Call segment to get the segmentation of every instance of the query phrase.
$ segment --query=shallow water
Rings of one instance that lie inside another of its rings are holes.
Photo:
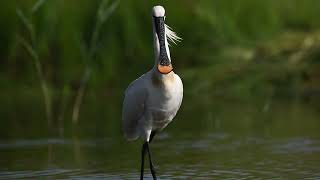
[[[175,121],[163,132],[155,137],[155,141],[150,145],[158,174],[160,179],[307,179],[320,179],[320,114],[318,106],[304,102],[280,101],[273,101],[266,107],[265,103],[256,102],[220,103],[206,104],[206,102],[199,102],[191,105],[186,103]],[[110,120],[104,125],[100,121],[80,124],[76,129],[64,129],[62,134],[56,132],[41,136],[39,132],[20,132],[24,128],[13,126],[10,138],[1,138],[0,143],[0,179],[138,179],[140,164],[140,141],[129,143],[125,142],[121,136],[118,120]],[[146,166],[146,179],[151,179],[150,174]],[[94,122],[98,124],[90,126]]]

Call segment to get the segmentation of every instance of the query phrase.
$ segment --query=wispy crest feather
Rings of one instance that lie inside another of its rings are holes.
[[[166,24],[165,25],[165,30],[167,39],[168,37],[169,42],[170,42],[174,43],[176,46],[177,42],[181,42],[182,38],[178,36],[176,32],[173,31],[171,27]],[[171,45],[170,43],[168,44]]]

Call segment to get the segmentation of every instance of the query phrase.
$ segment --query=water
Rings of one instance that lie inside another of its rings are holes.
[[[320,115],[319,106],[313,102],[292,100],[240,101],[217,100],[213,102],[206,100],[195,101],[191,99],[186,101],[176,120],[162,133],[157,136],[151,146],[158,175],[160,179],[320,179]],[[106,118],[96,117],[90,118],[90,110],[86,114],[78,127],[74,128],[64,125],[64,129],[56,125],[50,134],[45,134],[41,123],[37,124],[30,120],[34,127],[29,130],[20,126],[22,121],[12,119],[8,129],[1,127],[2,133],[9,137],[0,139],[0,179],[131,179],[139,179],[141,141],[127,143],[121,136],[120,127],[118,118],[119,107],[106,111]],[[146,167],[146,179],[151,179],[147,165]],[[108,116],[112,112],[116,114],[113,118]],[[101,112],[96,108],[93,112]]]

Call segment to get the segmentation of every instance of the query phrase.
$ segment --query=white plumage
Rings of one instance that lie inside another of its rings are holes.
[[[175,44],[178,42],[179,42],[183,39],[177,35],[173,30],[172,32],[172,28],[166,24],[165,23],[166,36],[169,40],[171,42]]]
[[[142,137],[145,141],[149,141],[149,137],[152,131],[157,131],[161,130],[171,122],[180,107],[183,96],[183,86],[180,77],[173,72],[166,75],[161,75],[153,69],[134,81],[130,84],[125,93],[125,99],[123,105],[123,128],[125,137],[129,140],[135,140],[139,137]]]
[[[161,6],[154,6],[152,12],[153,16],[156,17],[164,17],[165,15],[165,9]]]

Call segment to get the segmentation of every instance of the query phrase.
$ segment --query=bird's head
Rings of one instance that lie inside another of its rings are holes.
[[[165,15],[165,10],[162,6],[158,5],[159,6],[154,6],[152,11],[153,17],[164,17]]]
[[[172,31],[170,27],[165,24],[165,9],[161,6],[154,6],[152,11],[153,19],[153,23],[154,37],[156,60],[156,64],[158,71],[162,74],[166,74],[170,73],[173,69],[171,62],[168,40],[174,43],[175,43],[180,40],[181,40],[181,38],[177,36],[175,32]]]

